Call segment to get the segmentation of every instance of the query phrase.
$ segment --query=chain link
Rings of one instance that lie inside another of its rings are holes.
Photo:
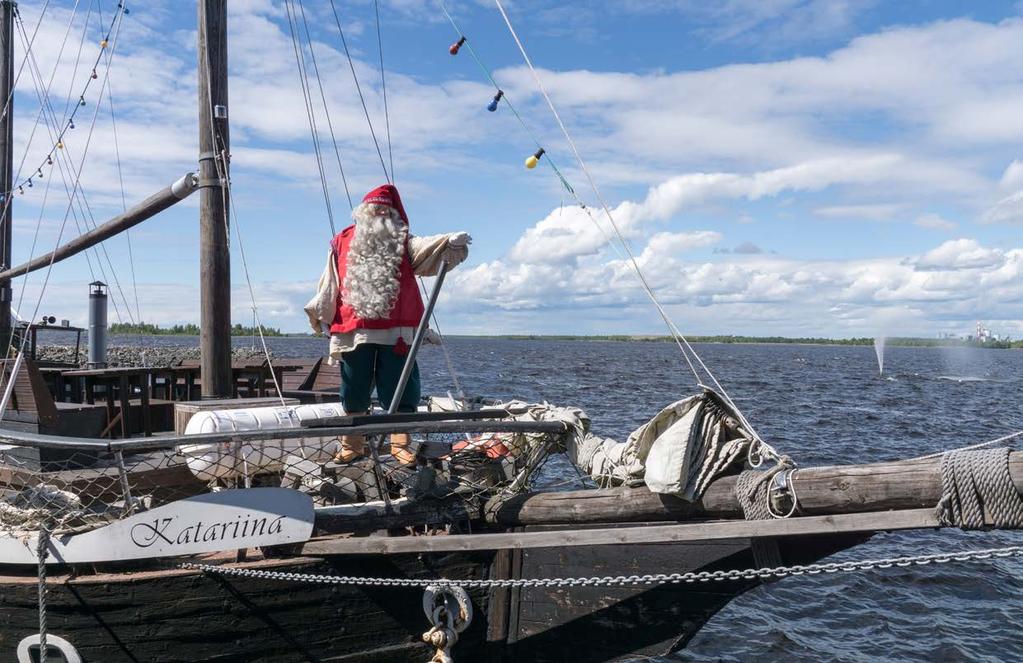
[[[976,561],[1023,556],[1023,545],[1010,547],[920,555],[894,558],[737,570],[688,572],[682,573],[563,578],[503,579],[438,579],[359,577],[292,573],[191,563],[180,564],[182,568],[218,575],[300,582],[355,586],[374,586],[420,588],[435,585],[468,588],[509,588],[597,586],[601,587],[638,586],[707,582],[775,579],[784,577],[911,567],[954,562]]]

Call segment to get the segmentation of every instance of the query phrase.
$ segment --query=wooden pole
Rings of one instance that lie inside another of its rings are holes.
[[[200,243],[200,277],[201,287],[200,336],[202,395],[206,399],[228,398],[232,396],[231,371],[231,298],[228,189],[230,150],[228,123],[228,105],[227,0],[199,0],[198,5],[198,88],[199,110]]]
[[[182,200],[195,191],[197,186],[197,179],[193,173],[188,173],[176,182],[152,195],[123,213],[70,241],[55,250],[0,273],[0,282],[7,284],[14,278],[48,266],[51,262],[56,263],[79,253],[152,217]]]
[[[447,267],[447,261],[442,261],[433,289],[431,293],[424,313],[420,321],[393,395],[387,413],[391,415],[395,414],[403,396],[420,348],[424,338],[426,329],[434,308],[446,275]]]
[[[646,487],[535,493],[496,498],[485,506],[487,521],[509,526],[680,520],[716,518],[741,518],[743,513],[735,494],[736,476],[727,476],[714,481],[699,501],[691,503],[674,496],[651,493]],[[803,515],[818,515],[914,509],[935,507],[942,495],[941,458],[870,464],[799,469],[791,479]],[[1023,452],[1011,452],[1008,469],[1017,490],[1023,495]]]
[[[6,270],[10,267],[12,258],[12,230],[13,148],[13,20],[16,3],[11,0],[0,0],[0,113],[0,188],[3,198],[0,204],[0,270]],[[0,345],[3,349],[1,354],[6,355],[11,336],[11,310],[12,288],[9,280],[0,284]]]

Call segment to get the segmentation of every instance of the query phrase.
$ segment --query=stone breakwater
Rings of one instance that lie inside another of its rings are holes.
[[[164,366],[175,365],[184,360],[200,360],[200,351],[198,347],[175,347],[147,348],[135,346],[110,346],[107,352],[108,365],[129,367],[142,366]],[[75,347],[70,345],[50,345],[38,347],[37,356],[39,360],[75,363]],[[232,350],[233,359],[243,361],[253,359],[260,360],[265,359],[262,350],[254,350],[250,348],[236,348]],[[78,363],[84,366],[87,359],[84,344],[78,358]]]

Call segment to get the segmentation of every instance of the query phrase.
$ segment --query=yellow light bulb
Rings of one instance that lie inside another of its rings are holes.
[[[544,148],[540,148],[532,155],[525,160],[525,165],[527,169],[534,169],[545,152]]]
[[[107,39],[103,39],[100,43],[101,48],[105,48],[104,49],[108,46],[108,41]]]
[[[57,145],[55,146],[59,149],[63,149],[64,145],[62,141],[58,141]]]

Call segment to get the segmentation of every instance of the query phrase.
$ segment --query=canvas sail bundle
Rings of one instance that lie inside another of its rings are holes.
[[[738,418],[716,393],[709,391],[680,400],[664,408],[648,422],[633,432],[624,443],[588,435],[569,448],[570,456],[580,469],[588,474],[601,486],[646,484],[652,492],[677,495],[691,501],[698,499],[713,480],[725,473],[738,461],[745,459],[753,438],[739,423]]]

